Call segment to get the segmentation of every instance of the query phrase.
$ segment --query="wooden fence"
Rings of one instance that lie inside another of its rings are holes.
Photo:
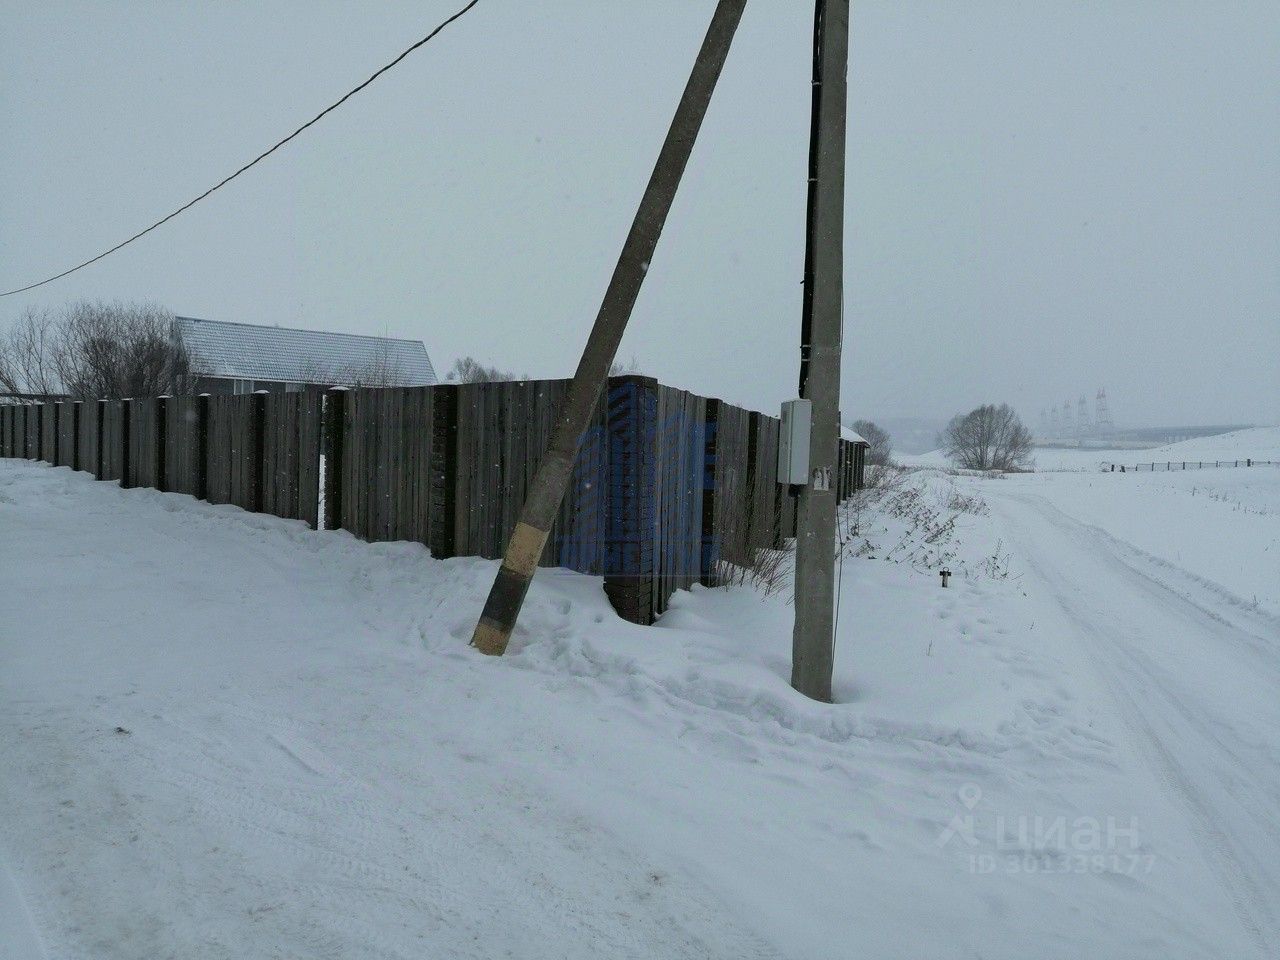
[[[1260,466],[1273,466],[1280,465],[1280,461],[1262,460],[1248,458],[1232,460],[1171,461],[1130,464],[1103,463],[1103,472],[1166,472],[1218,468],[1234,468]]]
[[[554,424],[569,381],[556,380],[299,393],[156,398],[0,406],[0,456],[46,460],[131,487],[150,487],[349,532],[368,541],[410,540],[426,544],[435,556],[501,557]],[[725,564],[749,565],[757,548],[780,547],[795,530],[795,499],[775,480],[779,422],[775,418],[659,384],[649,377],[612,377],[580,446],[571,483],[541,563],[603,576],[606,593],[623,618],[649,624],[664,611],[674,590],[719,581]],[[864,445],[840,441],[837,482],[841,500],[862,486]]]

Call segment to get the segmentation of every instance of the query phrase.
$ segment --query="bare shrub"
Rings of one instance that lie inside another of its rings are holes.
[[[637,360],[634,355],[626,363],[616,360],[611,364],[609,371],[609,377],[639,374],[639,365]]]
[[[918,569],[932,569],[952,561],[955,556],[954,542],[955,525],[958,514],[945,512],[922,484],[906,482],[906,472],[900,472],[899,479],[888,486],[860,491],[842,507],[839,515],[838,548],[841,557],[873,559],[906,564]],[[891,543],[883,538],[890,528],[883,522],[886,517],[898,521],[899,530],[896,541]]]
[[[751,585],[765,597],[783,593],[790,588],[792,567],[789,559],[791,550],[783,548],[756,547],[751,549],[751,562],[747,567],[722,562],[719,574],[720,583],[725,586],[736,586]]]
[[[979,496],[972,494],[966,494],[957,489],[953,488],[947,498],[945,505],[947,509],[962,513],[967,513],[979,516],[987,515],[990,511],[985,501]]]
[[[997,580],[1006,580],[1010,578],[1011,572],[1010,562],[1011,554],[1003,549],[1003,540],[998,540],[992,554],[982,559],[976,566],[975,571],[978,575]]]
[[[750,561],[745,566],[722,561],[717,572],[717,579],[722,585],[729,586],[751,585],[767,597],[784,592],[790,587],[792,566],[790,560],[791,550],[781,538],[775,526],[770,535],[783,546],[749,546],[745,549]],[[742,530],[748,533],[755,528],[757,500],[749,496],[746,500],[743,515],[740,519]],[[773,519],[773,511],[768,511],[769,518]]]
[[[948,455],[961,467],[974,470],[996,470],[1007,471],[1026,468],[1031,465],[1032,439],[1030,431],[1024,426],[1013,409],[1007,404],[996,405],[988,404],[953,418],[945,430],[942,438]]]
[[[893,464],[873,465],[868,464],[864,467],[863,484],[863,489],[868,490],[891,489],[899,487],[907,478],[909,471],[899,466]]]

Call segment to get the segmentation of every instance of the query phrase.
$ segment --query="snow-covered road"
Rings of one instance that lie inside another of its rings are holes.
[[[1222,588],[1070,516],[1052,502],[1052,487],[1029,493],[1026,484],[1015,479],[988,486],[987,499],[1035,583],[1029,587],[1052,597],[1068,628],[1063,634],[1079,641],[1113,699],[1134,753],[1144,758],[1156,787],[1182,809],[1204,860],[1228,896],[1244,930],[1261,957],[1280,956],[1280,745],[1275,742],[1280,720],[1280,622]]]

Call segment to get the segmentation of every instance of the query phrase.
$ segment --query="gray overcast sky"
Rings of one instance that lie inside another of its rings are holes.
[[[1032,421],[1042,406],[1106,386],[1119,423],[1280,422],[1280,2],[926,2],[854,0],[850,107],[845,416],[945,416],[984,400],[1010,400]],[[293,144],[162,230],[69,279],[0,303],[0,326],[29,304],[56,306],[77,298],[153,299],[185,315],[423,338],[441,371],[463,353],[540,377],[570,374],[713,7],[713,0],[484,0],[471,14]],[[99,252],[199,193],[341,94],[461,4],[459,0],[406,3],[2,3],[0,67],[0,286],[19,286]],[[621,353],[666,382],[770,411],[796,389],[812,6],[800,0],[752,0]]]

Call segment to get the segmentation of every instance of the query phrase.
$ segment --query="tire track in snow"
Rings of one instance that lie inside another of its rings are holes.
[[[1195,700],[1169,687],[1171,676],[1156,677],[1143,663],[1124,634],[1090,606],[1096,582],[1065,561],[1045,560],[1053,546],[1028,536],[1026,525],[1005,513],[1027,565],[1044,584],[1065,616],[1088,642],[1088,654],[1136,741],[1135,745],[1178,804],[1190,814],[1192,832],[1233,905],[1244,930],[1262,957],[1274,957],[1280,949],[1280,927],[1259,859],[1266,860],[1266,852],[1250,857],[1249,845],[1229,831],[1234,820],[1214,799],[1212,785],[1198,781],[1180,760],[1188,735],[1214,747],[1232,762],[1219,780],[1248,786],[1247,796],[1232,795],[1274,837],[1275,818],[1265,813],[1275,789],[1262,785],[1236,749],[1228,749],[1210,721],[1187,706]],[[1277,675],[1276,666],[1259,655],[1267,642],[1138,569],[1122,556],[1123,541],[1071,518],[1041,497],[1002,493],[992,501],[1003,500],[1031,510],[1038,519],[1080,551],[1096,559],[1096,566],[1134,594],[1133,607],[1157,606],[1161,615],[1185,620],[1196,634],[1216,634],[1228,649],[1248,651],[1252,670],[1265,663],[1264,671]]]
[[[47,960],[48,956],[29,909],[16,880],[4,857],[0,853],[0,954],[8,960]]]
[[[1245,639],[1253,652],[1264,658],[1265,669],[1273,670],[1280,654],[1280,645],[1275,638],[1280,635],[1280,619],[1215,582],[1187,570],[1116,537],[1104,529],[1077,519],[1041,497],[1011,495],[1010,499],[1038,508],[1047,520],[1069,535],[1075,531],[1083,531],[1110,549],[1111,559],[1126,567],[1139,578],[1133,582],[1155,599],[1162,601],[1171,593],[1182,603],[1193,608],[1204,618],[1234,631],[1235,639]],[[1235,617],[1225,616],[1223,609],[1231,610]],[[1203,594],[1202,600],[1197,600],[1192,594]],[[1262,635],[1253,631],[1261,627]]]

